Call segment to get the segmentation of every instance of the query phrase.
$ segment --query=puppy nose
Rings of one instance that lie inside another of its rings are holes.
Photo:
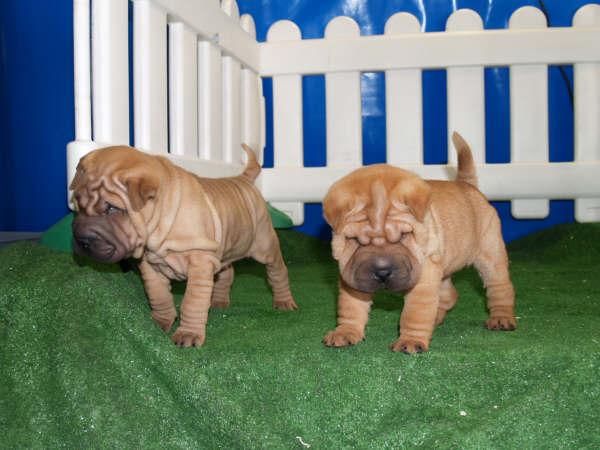
[[[392,272],[393,271],[389,268],[385,268],[383,269],[379,269],[375,270],[374,274],[377,279],[381,282],[385,282],[390,276]]]
[[[373,273],[375,277],[381,282],[385,282],[391,275],[394,269],[391,259],[383,256],[375,258],[373,262]]]
[[[94,238],[93,237],[83,236],[75,236],[75,240],[80,249],[84,249],[82,250],[88,251]]]

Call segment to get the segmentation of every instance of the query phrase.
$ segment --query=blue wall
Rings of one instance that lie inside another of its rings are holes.
[[[67,213],[66,200],[66,171],[65,146],[74,136],[73,86],[72,0],[0,0],[0,231],[42,231]]]
[[[65,144],[73,138],[72,6],[71,0],[1,0],[0,8],[0,230],[43,230],[66,214]],[[238,0],[241,12],[252,14],[256,22],[258,39],[264,41],[269,26],[278,19],[290,19],[298,24],[305,38],[322,38],[327,21],[338,15],[349,15],[357,21],[363,34],[382,34],[386,18],[396,12],[407,11],[419,18],[427,31],[442,31],[448,15],[457,8],[472,8],[482,16],[485,28],[505,28],[511,13],[525,5],[541,6],[537,0],[277,0]],[[550,71],[550,157],[552,161],[570,160],[573,156],[572,69],[552,67]],[[491,68],[485,72],[487,157],[490,162],[508,161],[509,137],[508,70]],[[446,162],[446,132],[445,71],[425,71],[423,76],[425,139],[425,160],[429,163]],[[382,74],[363,74],[363,143],[365,163],[382,162],[385,154],[385,127],[384,82]],[[323,76],[304,77],[304,122],[305,164],[309,166],[325,165],[325,113]],[[551,215],[545,220],[513,220],[508,202],[495,203],[502,217],[505,237],[509,240],[549,225],[573,220],[573,205],[571,201],[551,201]],[[551,26],[569,26],[575,11],[590,0],[543,0]],[[322,220],[320,205],[306,205],[306,223],[298,230],[325,238],[329,232]],[[272,165],[272,112],[270,108],[271,80],[267,79],[264,84],[267,101],[267,146],[265,156],[266,166]]]

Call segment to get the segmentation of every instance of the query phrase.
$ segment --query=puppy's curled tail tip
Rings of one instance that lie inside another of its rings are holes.
[[[255,154],[253,150],[246,144],[242,143],[242,149],[246,152],[247,158],[246,166],[244,171],[241,175],[253,181],[257,178],[261,170],[261,167],[258,162]]]
[[[456,180],[465,182],[476,187],[478,186],[478,182],[475,165],[469,145],[459,133],[455,131],[452,135],[452,142],[457,151],[458,158],[458,168]]]

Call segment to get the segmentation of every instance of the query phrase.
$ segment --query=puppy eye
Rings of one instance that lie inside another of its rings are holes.
[[[113,214],[117,212],[122,212],[122,210],[111,204],[107,202],[105,207],[104,214],[107,215]]]

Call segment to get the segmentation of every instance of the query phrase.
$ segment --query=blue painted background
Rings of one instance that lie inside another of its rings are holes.
[[[74,136],[73,104],[72,33],[72,0],[1,0],[0,5],[0,231],[42,231],[66,214],[65,146]],[[264,42],[269,25],[280,19],[290,19],[298,24],[305,38],[321,38],[327,23],[335,16],[346,15],[356,19],[362,34],[382,34],[387,17],[399,11],[410,12],[420,19],[426,31],[442,31],[449,15],[458,8],[472,8],[480,14],[487,29],[506,27],[511,13],[524,5],[543,6],[551,26],[569,26],[575,11],[589,0],[516,0],[238,0],[241,13],[251,13],[255,19],[258,39]],[[564,161],[573,159],[572,71],[570,67],[551,67],[549,71],[550,131],[550,161]],[[501,68],[490,68],[485,71],[487,161],[492,162],[508,162],[509,142],[508,70]],[[443,163],[446,157],[446,71],[436,70],[423,73],[425,157],[426,163]],[[384,78],[379,72],[362,75],[363,105],[363,160],[365,164],[385,161],[385,131]],[[305,165],[318,166],[325,164],[325,113],[324,76],[311,76],[303,78]],[[557,223],[573,221],[573,203],[569,201],[551,201],[551,215],[545,220],[516,220],[511,217],[508,201],[494,203],[502,216],[504,236],[508,240]],[[306,205],[306,222],[298,230],[325,238],[329,233],[322,219],[320,205]],[[272,140],[271,79],[265,79],[264,85],[267,102],[267,143],[265,161],[267,166],[272,165]]]

